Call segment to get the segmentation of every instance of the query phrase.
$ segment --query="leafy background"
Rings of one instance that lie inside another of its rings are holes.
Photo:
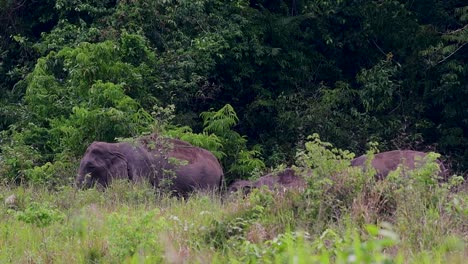
[[[410,172],[394,171],[383,181],[375,181],[371,170],[365,171],[350,167],[350,159],[369,150],[411,149],[440,152],[460,176],[468,171],[468,44],[468,8],[465,0],[94,0],[0,0],[0,201],[0,263],[441,263],[465,263],[468,255],[468,186],[462,177],[452,177],[449,182],[438,183],[435,162]],[[210,150],[222,162],[227,183],[237,178],[253,179],[275,168],[279,170],[293,164],[307,183],[303,191],[254,190],[249,194],[193,194],[188,200],[178,199],[148,185],[117,181],[104,190],[76,190],[72,184],[82,154],[91,141],[120,141],[150,133],[156,133],[179,138]],[[429,157],[433,162],[438,156],[430,153]]]
[[[79,158],[88,144],[94,140],[108,141],[154,132],[177,136],[213,151],[221,158],[229,180],[250,176],[266,167],[293,163],[296,149],[302,148],[307,136],[316,133],[336,146],[362,155],[369,141],[377,141],[381,150],[401,148],[439,151],[452,165],[453,169],[462,173],[468,169],[468,145],[467,32],[468,8],[463,0],[385,0],[381,1],[313,0],[268,1],[220,0],[123,0],[119,1],[59,0],[30,1],[4,0],[0,2],[0,173],[2,180],[18,182],[39,181],[56,184],[69,183]]]

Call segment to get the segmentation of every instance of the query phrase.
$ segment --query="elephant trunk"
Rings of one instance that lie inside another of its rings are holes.
[[[80,189],[82,189],[83,188],[84,176],[80,174],[78,174],[75,181],[74,186],[75,184],[75,188]]]
[[[78,189],[90,188],[92,185],[91,175],[89,174],[85,174],[79,173],[81,174],[78,174],[74,184],[76,185],[74,186]]]

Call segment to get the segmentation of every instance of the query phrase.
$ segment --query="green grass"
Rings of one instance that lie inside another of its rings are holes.
[[[467,256],[467,192],[444,192],[441,186],[422,194],[419,188],[398,197],[397,205],[392,217],[377,213],[375,218],[366,216],[373,209],[359,199],[365,191],[338,213],[329,210],[327,199],[333,200],[332,192],[321,195],[322,201],[311,201],[316,195],[293,192],[280,194],[266,190],[256,191],[246,197],[235,195],[222,197],[217,194],[195,194],[186,201],[155,192],[151,187],[123,182],[117,182],[105,191],[91,190],[77,191],[70,187],[64,187],[59,190],[50,191],[44,187],[22,186],[15,187],[5,186],[0,187],[1,199],[15,193],[17,206],[14,210],[5,205],[0,206],[0,263],[465,263]],[[326,213],[318,214],[313,207],[321,208]]]
[[[0,263],[429,263],[465,263],[468,258],[468,200],[467,183],[460,177],[453,177],[449,183],[437,182],[437,165],[433,161],[414,171],[397,170],[381,181],[376,181],[371,170],[363,171],[349,167],[350,153],[334,149],[317,139],[298,154],[297,164],[307,169],[297,171],[307,182],[307,188],[302,192],[293,190],[286,192],[263,189],[253,190],[247,197],[240,194],[195,193],[187,200],[172,197],[147,185],[116,181],[105,190],[77,190],[68,186],[52,189],[42,186],[21,186],[0,185],[0,200],[5,201],[11,194],[17,196],[14,203],[3,203],[0,207]]]

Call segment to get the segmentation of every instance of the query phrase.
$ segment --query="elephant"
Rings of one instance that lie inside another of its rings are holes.
[[[291,168],[288,168],[276,174],[274,173],[267,174],[261,177],[256,181],[242,180],[238,180],[231,184],[228,189],[229,192],[236,192],[242,190],[244,194],[249,193],[251,189],[258,188],[262,188],[262,186],[266,186],[268,189],[272,190],[283,189],[281,190],[292,189],[305,189],[307,184],[305,180],[301,177],[296,175],[295,171]]]
[[[410,150],[394,150],[386,152],[379,153],[374,155],[374,159],[372,161],[372,167],[377,171],[376,178],[380,180],[385,178],[390,172],[396,170],[400,164],[403,164],[404,168],[409,169],[413,169],[422,166],[425,162],[425,157],[428,153]],[[365,167],[367,158],[366,155],[361,155],[351,161],[351,166],[356,166]],[[442,180],[447,178],[447,171],[444,165],[438,160],[436,160],[439,166],[439,176]]]
[[[133,143],[125,142],[117,143],[95,142],[89,145],[81,161],[76,181],[76,186],[89,188],[96,183],[106,187],[115,179],[127,179],[133,182],[149,181],[154,187],[161,187],[166,185],[177,194],[185,195],[194,190],[220,189],[223,179],[223,170],[218,160],[211,152],[177,139],[161,138],[154,136],[146,136]]]
[[[249,180],[235,180],[228,188],[228,192],[231,193],[241,191],[245,194],[248,194],[253,187],[255,183]]]
[[[262,186],[266,186],[270,189],[273,189],[281,187],[285,189],[302,189],[306,187],[306,181],[301,177],[296,175],[295,171],[292,168],[288,168],[276,174],[272,173],[263,176],[258,179],[254,184],[254,188],[261,188]]]

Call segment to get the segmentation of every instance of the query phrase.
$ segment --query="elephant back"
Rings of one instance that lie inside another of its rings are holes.
[[[371,165],[377,172],[376,176],[378,179],[382,179],[386,177],[390,172],[396,170],[401,164],[405,169],[412,170],[418,168],[424,165],[427,153],[418,151],[408,150],[395,150],[379,153],[374,155],[374,159],[372,160]],[[363,155],[351,161],[351,166],[359,166],[365,168],[367,159],[366,155]],[[444,166],[441,161],[437,160],[436,161],[439,165],[440,170],[439,174],[444,180],[446,177],[446,170]]]

